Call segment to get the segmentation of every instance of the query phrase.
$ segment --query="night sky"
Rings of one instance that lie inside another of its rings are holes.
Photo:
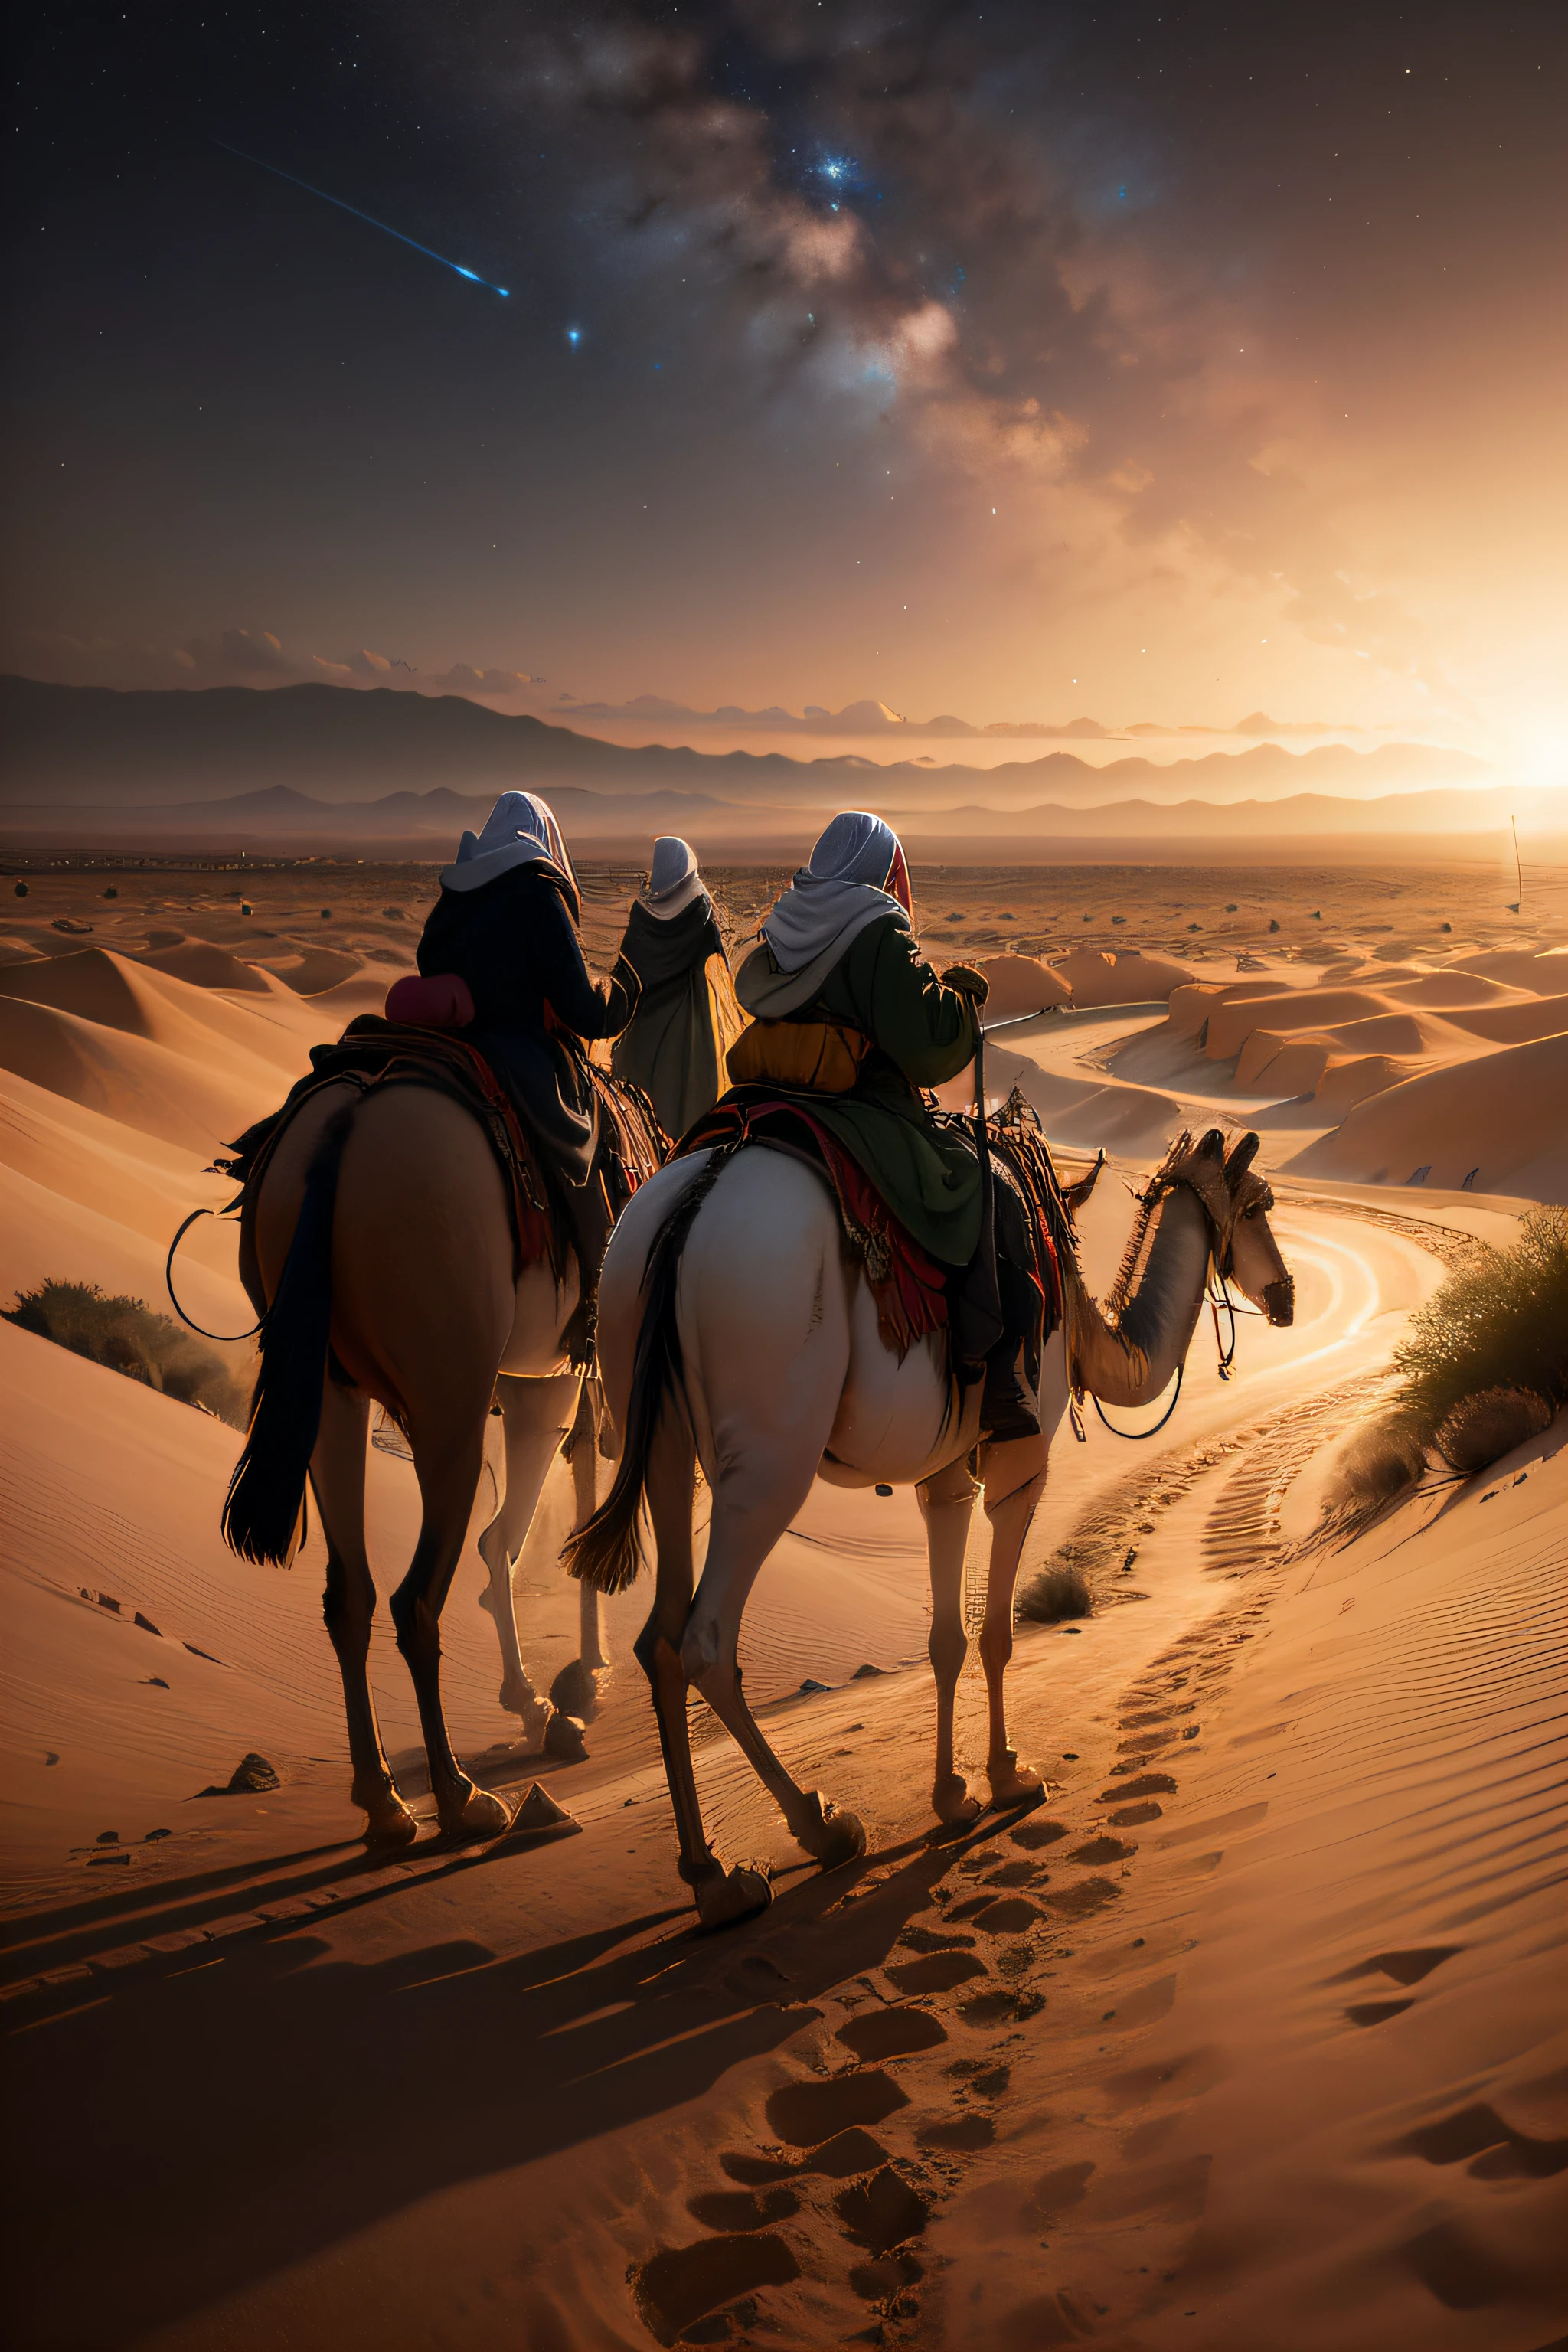
[[[1245,711],[1428,732],[1558,781],[1567,730],[1568,7],[1541,6],[888,6],[826,0],[667,5],[71,6],[13,9],[5,665],[37,676],[132,687],[324,677],[478,691],[513,709],[652,691],[697,704],[837,704],[866,695],[921,716],[1229,723]],[[276,174],[286,172],[508,291],[504,297]]]

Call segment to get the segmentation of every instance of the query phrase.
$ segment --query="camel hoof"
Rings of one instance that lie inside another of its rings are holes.
[[[821,1822],[796,1841],[826,1871],[839,1867],[866,1852],[867,1833],[858,1817],[829,1802],[822,1808]]]
[[[737,1865],[699,1881],[694,1889],[701,1930],[708,1933],[743,1921],[765,1910],[773,1901],[773,1889],[764,1865]]]
[[[961,1774],[952,1773],[935,1784],[932,1792],[932,1810],[944,1825],[967,1825],[978,1818],[984,1809],[982,1801],[969,1791],[966,1781]]]
[[[470,1783],[466,1796],[457,1806],[438,1807],[438,1820],[442,1832],[473,1841],[495,1838],[511,1826],[512,1809],[500,1799]]]
[[[575,1717],[557,1708],[552,1710],[544,1730],[543,1753],[558,1760],[574,1761],[586,1760],[587,1753],[583,1723]]]
[[[540,1698],[531,1686],[504,1680],[498,1696],[501,1707],[518,1717],[521,1726],[521,1745],[531,1747],[542,1740],[552,1711],[548,1701]]]
[[[418,1834],[418,1820],[406,1805],[400,1800],[386,1809],[379,1808],[368,1817],[363,1842],[372,1850],[402,1848],[413,1843]]]
[[[1009,1751],[1005,1764],[988,1773],[993,1805],[999,1810],[1009,1809],[1039,1798],[1044,1793],[1045,1784],[1042,1776],[1026,1764],[1021,1764],[1014,1752]]]
[[[570,1661],[559,1671],[551,1685],[549,1696],[551,1705],[566,1716],[577,1717],[585,1723],[593,1719],[598,1709],[598,1692],[594,1670],[588,1661],[580,1657]]]

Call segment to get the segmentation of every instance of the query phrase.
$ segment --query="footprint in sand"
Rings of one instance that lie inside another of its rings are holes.
[[[910,2054],[939,2045],[947,2040],[946,2031],[935,2017],[923,2009],[896,2006],[869,2011],[850,2021],[838,2030],[837,2039],[862,2061],[879,2061]]]
[[[644,2325],[661,2346],[670,2347],[682,2338],[687,2342],[722,2341],[731,2332],[728,2315],[701,2335],[697,2328],[720,2305],[764,2285],[786,2284],[799,2276],[799,2263],[785,2241],[773,2232],[763,2232],[710,2237],[685,2247],[663,2249],[633,2273],[632,2287]]]
[[[1070,1835],[1068,1825],[1053,1820],[1026,1822],[1010,1833],[1010,1842],[1028,1852],[1037,1852]]]
[[[1477,2103],[1386,2144],[1379,2152],[1386,2157],[1414,2156],[1436,2168],[1467,2162],[1470,2177],[1482,2179],[1547,2179],[1568,2170],[1568,2139],[1536,2139],[1511,2127],[1489,2105]]]
[[[951,1990],[970,1979],[987,1973],[984,1963],[967,1951],[939,1951],[908,1962],[891,1964],[882,1971],[902,1995],[934,1994]]]
[[[764,2111],[769,2126],[780,2142],[801,2147],[816,2147],[849,2126],[877,2124],[910,2103],[900,2084],[879,2069],[869,2070],[780,2086],[769,2098]]]

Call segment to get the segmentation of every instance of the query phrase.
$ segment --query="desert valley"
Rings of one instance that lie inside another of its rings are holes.
[[[933,1840],[921,1796],[931,1736],[924,1546],[913,1499],[817,1489],[765,1570],[743,1637],[748,1685],[795,1769],[860,1811],[872,1837],[865,1862],[823,1877],[805,1868],[738,1754],[694,1701],[699,1778],[721,1843],[771,1858],[776,1901],[759,1924],[705,1942],[688,1925],[651,1713],[629,1648],[645,1610],[637,1590],[603,1606],[609,1670],[586,1682],[584,1760],[541,1756],[496,1702],[497,1651],[472,1539],[443,1623],[453,1734],[494,1788],[547,1792],[552,1818],[467,1851],[433,1832],[390,1864],[359,1847],[313,1532],[290,1573],[237,1562],[217,1534],[254,1343],[195,1343],[212,1381],[188,1403],[23,1314],[0,1326],[6,1397],[4,1919],[15,2212],[31,2245],[20,2325],[37,2344],[887,2342],[1538,2347],[1553,2326],[1550,2213],[1563,2148],[1547,1734],[1568,1492],[1556,1427],[1467,1481],[1428,1476],[1357,1533],[1323,1516],[1347,1439],[1389,1392],[1393,1343],[1450,1275],[1516,1242],[1530,1202],[1568,1201],[1568,875],[1543,869],[1524,918],[1501,906],[1485,866],[949,866],[914,871],[921,936],[990,974],[989,1096],[1022,1089],[1069,1175],[1110,1155],[1083,1229],[1087,1276],[1110,1281],[1137,1183],[1180,1127],[1256,1128],[1299,1302],[1288,1334],[1241,1321],[1233,1380],[1215,1380],[1220,1320],[1200,1324],[1179,1412],[1144,1451],[1097,1423],[1058,1445],[1021,1576],[1015,1734],[1048,1781],[1039,1808]],[[13,854],[0,919],[5,1301],[83,1284],[171,1317],[163,1261],[180,1220],[227,1198],[210,1160],[406,968],[435,878],[424,865]],[[558,1568],[572,1483],[560,1466],[514,1580],[524,1654],[541,1690],[578,1656],[578,1591]],[[204,1221],[184,1244],[175,1286],[193,1321],[222,1335],[248,1328],[231,1225]],[[371,1453],[372,1556],[395,1577],[418,1519],[407,1448],[384,1422]],[[384,1622],[372,1647],[375,1701],[405,1790],[424,1785],[412,1694]],[[585,859],[586,950],[607,967],[638,872]],[[744,940],[787,873],[731,865],[708,872],[727,938]],[[68,2204],[40,2194],[81,2101],[98,2118]],[[1029,1593],[1079,1577],[1084,1612],[1031,1622]],[[981,1736],[984,1692],[971,1668],[958,1693],[961,1750]]]

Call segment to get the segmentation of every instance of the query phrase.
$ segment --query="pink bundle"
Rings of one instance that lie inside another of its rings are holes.
[[[385,1019],[395,1024],[441,1029],[465,1028],[474,1021],[476,1010],[468,983],[458,974],[445,973],[426,977],[411,975],[396,981],[388,991],[384,1008]]]

